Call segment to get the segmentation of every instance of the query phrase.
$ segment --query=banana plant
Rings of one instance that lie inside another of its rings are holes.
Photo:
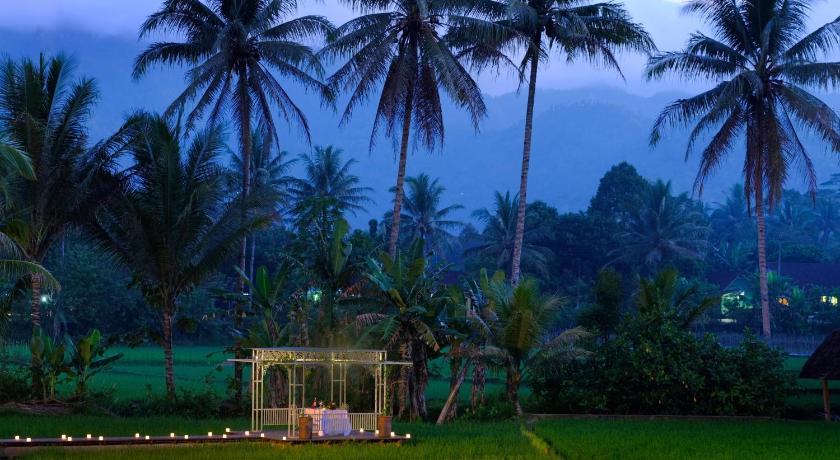
[[[66,345],[70,352],[70,358],[67,371],[69,377],[75,379],[75,394],[79,397],[86,395],[88,388],[88,383],[93,376],[106,369],[113,363],[123,357],[122,353],[105,357],[108,347],[103,341],[100,331],[95,329],[75,342],[70,338],[66,339]]]
[[[30,344],[30,350],[32,357],[32,366],[33,380],[41,383],[36,390],[41,392],[41,398],[45,401],[55,399],[56,387],[60,376],[70,370],[65,358],[66,352],[65,344],[57,343],[47,334],[42,329],[38,328],[34,332]]]

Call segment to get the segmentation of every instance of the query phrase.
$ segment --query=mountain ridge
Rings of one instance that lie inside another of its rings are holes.
[[[602,175],[613,165],[622,161],[630,162],[647,178],[672,180],[676,191],[690,191],[695,177],[698,159],[696,154],[684,161],[686,136],[683,130],[673,130],[655,150],[648,147],[648,136],[655,118],[665,105],[684,94],[675,91],[642,96],[611,86],[592,86],[573,89],[538,89],[535,111],[532,167],[529,185],[529,201],[543,200],[565,213],[585,209]],[[525,106],[524,91],[486,97],[488,113],[476,134],[468,116],[448,104],[444,107],[447,136],[443,146],[429,155],[414,147],[408,163],[408,175],[424,172],[438,178],[448,189],[443,205],[459,203],[466,207],[458,217],[467,221],[472,210],[490,205],[494,190],[518,190]],[[101,100],[92,116],[91,135],[94,140],[105,137],[116,129],[126,115],[140,108],[155,111],[163,110],[184,86],[183,73],[177,69],[156,69],[139,81],[131,79],[131,64],[145,44],[117,37],[105,37],[70,31],[25,33],[0,29],[0,53],[16,58],[23,56],[35,58],[41,50],[51,54],[63,52],[73,57],[78,67],[77,74],[96,78],[101,90]],[[396,168],[394,142],[380,138],[372,152],[368,147],[374,104],[368,104],[344,127],[339,127],[341,103],[335,111],[322,109],[320,101],[292,86],[290,91],[308,116],[314,144],[334,144],[358,161],[355,171],[366,185],[373,187],[375,204],[369,208],[369,213],[350,218],[354,226],[362,226],[371,217],[379,218],[391,206],[388,190],[393,184]],[[709,181],[703,199],[710,202],[719,201],[724,190],[740,179],[742,157],[734,153]],[[821,180],[840,170],[840,155],[823,155],[811,138],[808,144]],[[305,141],[292,129],[282,131],[281,147],[295,155],[310,150]],[[840,108],[840,98],[833,94],[826,99],[835,107]],[[787,186],[799,187],[802,182],[792,177]]]

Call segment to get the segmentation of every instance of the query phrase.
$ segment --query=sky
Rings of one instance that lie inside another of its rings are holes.
[[[24,31],[70,29],[108,36],[134,37],[143,19],[160,7],[161,0],[2,0],[4,14],[0,16],[0,28]],[[585,65],[570,65],[558,60],[544,68],[538,80],[538,87],[555,89],[576,88],[600,84],[623,87],[630,92],[646,95],[673,89],[687,90],[684,82],[669,80],[653,83],[644,81],[642,74],[645,58],[637,55],[623,55],[621,59],[626,81],[614,73],[600,71]],[[703,25],[697,18],[680,14],[680,0],[623,0],[635,21],[645,25],[661,50],[679,49],[692,31],[703,29]],[[321,14],[338,25],[350,18],[353,12],[338,0],[301,0],[300,14]],[[499,75],[488,74],[480,76],[480,83],[485,92],[496,95],[517,90],[516,80],[511,76],[506,74]],[[840,16],[840,0],[816,0],[811,18],[815,26]]]

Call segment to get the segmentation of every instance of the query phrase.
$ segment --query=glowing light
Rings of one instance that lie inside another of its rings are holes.
[[[222,437],[223,439],[227,439],[227,434],[223,434]]]
[[[324,435],[324,432],[319,430],[318,432],[318,436],[321,437],[325,436]]]
[[[208,432],[207,435],[208,437],[212,437],[213,435],[213,433],[212,432]]]
[[[92,435],[90,434],[86,434],[86,439],[91,439],[92,437]]]
[[[395,432],[391,432],[390,435],[391,437],[395,437]]]
[[[230,428],[225,428],[225,433],[230,433]]]
[[[31,438],[27,437],[26,440],[26,442],[31,443]]]
[[[286,435],[285,437],[284,435],[282,438],[283,441],[286,441],[287,439]]]
[[[99,436],[98,439],[99,441],[103,441],[104,439],[104,437],[103,436]]]
[[[61,440],[65,440],[67,439],[67,435],[63,434],[61,436]]]
[[[67,437],[67,441],[70,442],[72,442],[73,438],[71,437]]]
[[[148,436],[147,434],[145,437],[145,440],[149,440],[150,438],[149,434]]]
[[[14,437],[15,441],[19,441],[20,439],[21,438],[17,435]]]
[[[364,429],[360,429],[359,432],[360,433],[364,433]]]
[[[189,435],[184,435],[184,439],[187,440],[189,439]]]
[[[375,429],[375,434],[378,435],[380,434],[378,433],[380,433],[378,429],[376,431]]]
[[[265,434],[264,433],[260,433],[260,437],[263,438],[265,437]]]
[[[140,433],[135,433],[134,437],[136,438],[140,438]]]
[[[245,431],[245,436],[250,436],[250,431]]]
[[[409,433],[407,433],[406,436],[407,439],[411,439],[411,434]]]
[[[170,437],[173,438],[175,437],[175,433],[170,433]]]

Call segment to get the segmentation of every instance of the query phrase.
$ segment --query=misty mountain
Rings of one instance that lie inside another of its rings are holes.
[[[648,179],[660,178],[673,181],[675,191],[691,191],[697,167],[696,155],[685,162],[685,133],[674,132],[654,150],[648,147],[649,131],[659,111],[681,94],[659,94],[648,97],[631,94],[619,88],[594,87],[582,89],[562,90],[539,89],[537,95],[529,200],[542,199],[564,212],[585,209],[603,173],[618,162],[629,161]],[[446,143],[432,154],[415,147],[409,160],[408,175],[424,172],[439,178],[448,189],[445,204],[459,203],[466,207],[460,218],[467,219],[470,211],[490,204],[494,190],[518,190],[526,97],[524,92],[486,98],[488,114],[477,133],[467,115],[446,106]],[[0,52],[14,57],[27,56],[35,58],[39,52],[64,53],[74,57],[79,74],[96,78],[101,92],[101,101],[93,116],[91,128],[94,138],[104,137],[117,128],[127,114],[138,109],[163,110],[184,86],[183,73],[176,69],[157,69],[138,82],[131,78],[132,61],[145,44],[121,37],[98,36],[71,31],[27,33],[0,30]],[[314,145],[334,144],[358,161],[355,171],[375,192],[370,214],[350,219],[359,226],[372,217],[379,218],[390,205],[388,190],[395,180],[397,145],[380,136],[373,150],[369,151],[374,102],[358,111],[346,126],[339,127],[341,101],[336,108],[325,107],[312,95],[292,86],[290,92],[308,116]],[[740,179],[742,157],[734,154],[708,183],[703,199],[712,203],[722,198],[722,191]],[[840,156],[827,154],[812,138],[808,143],[821,180],[840,170]],[[298,129],[292,127],[281,132],[282,148],[295,155],[308,151],[309,147]],[[833,106],[840,108],[840,98],[833,94],[826,97]],[[803,182],[796,176],[788,185],[798,187]]]

